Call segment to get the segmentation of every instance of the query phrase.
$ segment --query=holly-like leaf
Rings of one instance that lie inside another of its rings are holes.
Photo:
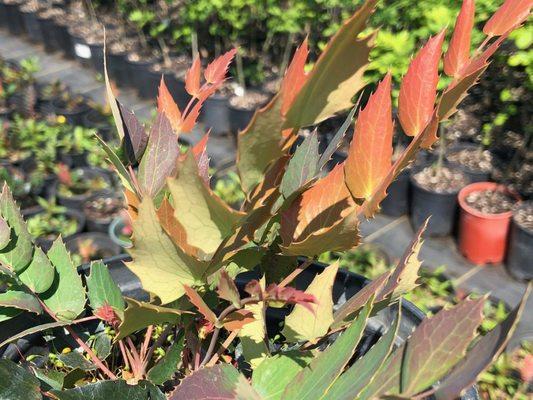
[[[239,373],[237,369],[229,364],[219,364],[212,367],[201,368],[182,380],[180,384],[169,396],[167,400],[183,400],[181,399],[194,400],[222,399],[229,400],[261,400],[261,398],[257,393],[250,385],[245,377]]]
[[[123,140],[125,136],[125,132],[124,126],[119,108],[119,104],[117,100],[114,95],[113,91],[108,74],[107,67],[106,39],[104,41],[104,46],[103,50],[104,56],[104,77],[106,89],[107,102],[111,109],[118,135],[120,140]]]
[[[282,400],[282,395],[286,387],[293,378],[312,360],[312,356],[310,352],[286,352],[266,358],[253,372],[252,379],[252,386],[264,399],[275,400]]]
[[[0,306],[5,307],[13,307],[19,309],[29,311],[38,314],[42,313],[42,308],[37,298],[30,294],[22,291],[16,290],[8,290],[0,294]]]
[[[183,285],[187,296],[191,302],[200,312],[204,316],[206,320],[214,324],[216,323],[217,319],[216,315],[214,313],[195,290],[186,285]]]
[[[175,340],[173,342],[162,358],[147,372],[147,378],[153,383],[157,385],[162,385],[167,381],[171,379],[178,369],[178,365],[181,360],[182,355],[182,351],[184,347],[184,340],[185,336],[181,330],[179,337]]]
[[[457,366],[450,375],[446,377],[438,387],[435,393],[436,400],[445,400],[453,398],[458,398],[463,390],[475,384],[477,378],[488,366],[494,362],[503,351],[514,332],[524,310],[532,287],[530,284],[521,300],[520,304],[510,313],[504,321],[484,336],[480,338],[476,344],[471,348],[464,359]]]
[[[286,113],[285,128],[297,128],[316,124],[330,117],[336,113],[347,109],[353,106],[352,99],[355,94],[365,86],[363,75],[368,65],[368,57],[374,41],[374,33],[358,40],[358,35],[366,28],[367,20],[374,10],[377,0],[367,0],[355,14],[345,22],[331,39],[306,79],[305,83],[292,102],[290,107]]]
[[[131,163],[135,163],[140,160],[146,148],[148,140],[148,137],[143,126],[138,120],[134,113],[124,107],[121,103],[117,102],[123,124],[124,132],[124,137],[122,143],[123,147],[128,158]]]
[[[315,177],[318,172],[319,148],[318,136],[316,128],[311,134],[307,136],[301,144],[296,150],[289,162],[281,183],[280,190],[284,197],[288,198],[296,192]]]
[[[35,247],[33,257],[30,263],[18,276],[21,281],[32,291],[36,293],[42,293],[49,289],[53,282],[55,275],[55,271],[48,258],[39,247]]]
[[[185,88],[188,93],[195,98],[199,98],[200,94],[200,89],[201,67],[201,63],[199,57],[195,57],[195,58],[191,66],[187,71],[185,77]]]
[[[351,400],[355,398],[367,384],[371,382],[375,375],[382,365],[383,362],[388,356],[392,350],[398,329],[401,315],[401,308],[399,305],[398,310],[398,315],[393,323],[388,329],[387,333],[363,356],[358,359],[333,385],[324,398],[324,400]]]
[[[12,361],[5,359],[0,359],[0,398],[8,400],[41,400],[42,398],[39,381],[36,377],[26,370]]]
[[[11,192],[5,181],[3,187],[0,197],[0,216],[7,224],[10,228],[11,234],[9,243],[0,250],[0,262],[17,272],[28,266],[32,259],[33,251],[33,244],[25,223],[20,213],[19,207],[16,205]]]
[[[475,8],[475,4],[474,0],[463,0],[461,9],[457,17],[455,26],[449,46],[444,58],[444,72],[451,77],[458,77],[463,69],[469,61],[470,56],[471,38],[471,34],[474,24]]]
[[[123,164],[118,156],[113,149],[98,136],[96,135],[97,140],[99,144],[106,154],[109,160],[114,167],[120,179],[123,186],[131,193],[133,193],[137,196],[138,194],[132,179],[130,175]]]
[[[207,83],[214,84],[218,84],[222,82],[225,78],[229,67],[238,49],[234,48],[227,52],[217,58],[208,65],[204,71],[204,77]]]
[[[52,285],[48,290],[41,295],[41,298],[49,309],[53,312],[58,319],[63,320],[73,320],[84,311],[86,298],[84,289],[81,278],[72,262],[63,242],[60,236],[54,242],[47,255],[56,272],[56,276]]]
[[[387,174],[391,166],[393,149],[392,144],[393,127],[391,99],[391,76],[389,72],[378,86],[376,92],[371,95],[365,108],[359,112],[355,128],[354,137],[352,141],[344,167],[346,183],[353,197],[366,199],[370,197],[379,183]]]
[[[358,221],[356,215],[356,206],[344,182],[344,174],[343,165],[337,165],[327,176],[319,180],[297,198],[287,210],[282,213],[281,225],[282,251],[288,255],[299,255],[314,256],[330,250],[345,250],[355,247],[359,241],[358,230]]]
[[[522,24],[529,16],[533,3],[531,0],[505,0],[502,5],[492,16],[486,23],[483,28],[483,32],[490,37],[503,35]]]
[[[183,162],[179,163],[179,171],[177,177],[168,180],[167,184],[172,196],[172,204],[175,211],[174,216],[185,230],[188,244],[198,248],[208,255],[215,252],[223,240],[232,234],[243,216],[243,213],[233,210],[214,194],[199,175],[198,168],[193,154],[189,153]]]
[[[280,116],[281,102],[280,96],[277,95],[264,107],[256,111],[249,124],[244,130],[239,133],[238,138],[237,158],[236,162],[242,187],[245,193],[249,194],[264,178],[267,168],[271,163],[280,158],[283,154],[281,142],[282,138],[281,130],[282,120]]]
[[[66,367],[73,369],[79,369],[83,371],[93,371],[97,368],[95,364],[85,358],[79,351],[73,351],[68,353],[58,355],[59,360],[64,363]]]
[[[106,305],[111,306],[121,319],[123,318],[124,302],[120,289],[113,280],[106,265],[102,261],[97,262],[93,262],[90,267],[90,273],[86,280],[88,292],[88,296],[92,310],[97,310]]]
[[[176,135],[180,134],[182,116],[178,106],[175,102],[164,81],[164,77],[162,75],[161,79],[158,94],[158,112],[164,114],[169,121]]]
[[[6,221],[2,218],[0,216],[0,250],[1,250],[7,246],[10,241],[11,235],[11,230],[9,226]]]
[[[319,159],[318,164],[318,169],[320,172],[334,154],[339,148],[346,133],[353,120],[357,107],[353,107],[343,123],[339,128],[332,139],[330,140],[326,149]]]
[[[144,194],[149,197],[154,198],[164,186],[166,179],[174,174],[179,154],[179,149],[177,136],[173,133],[172,128],[168,119],[165,115],[160,113],[158,116],[151,129],[146,151],[141,160],[139,167],[138,179]]]
[[[225,269],[220,270],[219,282],[217,292],[220,298],[226,300],[231,303],[236,307],[240,307],[240,295],[238,290],[233,280],[229,275]]]
[[[313,400],[322,398],[335,382],[342,372],[346,365],[352,357],[359,342],[363,334],[367,319],[372,308],[373,299],[370,299],[363,310],[351,325],[332,345],[317,356],[299,373],[295,377],[287,386],[281,398],[286,399]]]
[[[405,133],[410,136],[416,136],[422,132],[429,123],[433,115],[435,102],[437,94],[438,73],[438,69],[442,45],[444,38],[445,32],[444,30],[429,40],[412,61],[405,76],[402,79],[398,101],[398,110],[400,123]]]
[[[309,52],[308,45],[308,39],[306,37],[301,45],[297,48],[290,64],[285,74],[283,81],[281,85],[282,101],[281,114],[284,116],[294,100],[295,96],[299,93],[306,80],[307,76],[305,72],[305,66]]]
[[[165,396],[157,387],[146,381],[140,381],[135,385],[131,385],[123,380],[105,380],[94,383],[91,383],[71,389],[63,390],[51,390],[52,395],[59,400],[79,400],[96,399],[133,400],[166,400]]]
[[[138,276],[144,289],[154,294],[160,298],[163,304],[169,303],[181,297],[184,293],[183,284],[192,285],[198,280],[202,281],[206,265],[185,253],[178,247],[172,241],[162,229],[157,217],[153,201],[146,196],[139,205],[137,218],[133,223],[133,246],[129,251],[133,260],[125,265]]]
[[[124,312],[124,318],[118,329],[118,333],[115,340],[119,340],[137,331],[152,325],[167,323],[176,323],[184,312],[180,310],[168,307],[159,306],[152,304],[135,300],[131,298],[125,298],[127,306]]]
[[[285,324],[282,333],[289,342],[306,341],[314,341],[327,333],[333,321],[333,302],[332,293],[333,285],[338,269],[338,262],[329,266],[320,274],[315,277],[304,293],[312,295],[316,298],[316,304],[308,304],[312,311],[300,304],[296,304],[292,312],[285,319]]]

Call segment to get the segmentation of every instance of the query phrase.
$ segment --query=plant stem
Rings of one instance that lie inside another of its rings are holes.
[[[240,51],[238,48],[236,55],[236,65],[237,77],[239,84],[243,89],[244,90],[246,90],[245,79],[244,73],[242,56]]]
[[[227,349],[231,343],[233,341],[240,331],[241,330],[236,330],[230,333],[230,334],[222,344],[217,352],[206,365],[207,366],[213,366],[217,362],[220,357]]]
[[[445,136],[442,127],[442,125],[439,125],[439,147],[438,158],[436,168],[436,176],[440,175],[442,168],[444,160],[444,156],[446,149]]]
[[[278,286],[279,288],[283,288],[289,284],[302,272],[313,262],[313,259],[309,259],[300,265],[286,277],[282,280],[282,281]]]
[[[153,331],[153,325],[149,325],[147,329],[142,347],[141,348],[140,357],[143,361],[145,358],[146,352],[148,348]]]
[[[172,328],[172,324],[168,324],[154,343],[148,350],[144,357],[143,367],[143,371],[147,366],[154,352],[157,348],[161,346],[166,339],[169,333]]]

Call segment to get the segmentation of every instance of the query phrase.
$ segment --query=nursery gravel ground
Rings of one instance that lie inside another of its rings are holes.
[[[455,281],[456,286],[470,292],[474,291],[481,294],[489,292],[494,299],[502,300],[510,306],[516,305],[525,289],[526,285],[511,278],[506,272],[504,266],[500,265],[484,267],[474,266],[466,262],[457,250],[454,239],[449,237],[441,239],[426,239],[421,254],[425,266],[432,269],[446,264],[446,274]],[[0,30],[0,56],[10,59],[20,60],[30,56],[38,56],[42,70],[37,74],[38,81],[49,82],[59,79],[70,87],[73,92],[86,95],[99,104],[105,104],[104,84],[96,78],[94,72],[78,65],[75,61],[67,60],[56,54],[46,54],[42,47],[30,44],[5,32]],[[361,229],[366,242],[371,241],[383,245],[393,259],[399,259],[415,233],[406,217],[394,218],[379,215],[374,219],[363,223]],[[232,138],[212,136],[209,142],[208,150],[213,166],[222,165],[235,158],[235,144]],[[139,99],[132,89],[121,89],[118,95],[121,102],[134,111],[139,118],[149,120],[155,105],[149,101]],[[522,339],[533,340],[533,296],[531,296],[520,324],[512,340],[511,347],[516,346]],[[202,137],[203,132],[201,128],[186,137],[190,142],[195,143]]]

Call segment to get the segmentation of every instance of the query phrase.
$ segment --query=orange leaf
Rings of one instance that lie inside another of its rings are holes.
[[[432,116],[437,93],[438,73],[438,68],[445,31],[443,30],[437,35],[429,39],[425,46],[423,47],[412,61],[406,74],[403,78],[400,89],[398,109],[400,122],[405,133],[409,136],[415,136],[422,132],[429,122]]]
[[[457,17],[454,31],[447,51],[444,57],[444,71],[448,76],[455,77],[459,75],[463,67],[468,63],[470,55],[471,38],[471,34],[474,24],[475,8],[475,4],[474,0],[463,0],[463,3],[460,12]]]
[[[185,88],[188,93],[193,97],[198,98],[200,93],[200,83],[201,69],[201,65],[199,57],[196,57],[193,62],[192,65],[188,70],[185,77]]]
[[[193,107],[189,113],[186,116],[181,125],[181,132],[183,133],[187,133],[191,131],[194,127],[198,119],[203,102],[198,101]]]
[[[179,134],[180,127],[181,121],[181,113],[178,106],[173,99],[171,94],[168,89],[164,81],[164,77],[162,76],[159,88],[158,101],[158,111],[165,114],[171,125],[175,133]]]
[[[508,32],[501,36],[496,40],[486,49],[478,56],[471,60],[469,64],[465,66],[463,71],[461,73],[462,76],[467,76],[486,66],[490,57],[494,54],[501,44],[508,36],[510,32]]]
[[[221,82],[225,79],[229,66],[231,62],[237,51],[237,49],[235,48],[231,50],[220,56],[208,65],[204,72],[204,76],[207,82],[213,84]]]
[[[532,0],[506,0],[503,4],[492,16],[486,23],[483,28],[483,32],[490,37],[502,35],[507,33],[521,24],[528,18],[533,2]]]
[[[308,39],[306,37],[302,44],[298,47],[286,72],[281,86],[282,98],[282,105],[281,112],[284,116],[297,94],[305,83],[307,76],[304,70],[309,51],[308,48]]]
[[[255,319],[252,311],[248,310],[241,309],[233,312],[228,315],[222,322],[226,330],[230,331],[234,331],[239,330],[245,325],[256,320]]]
[[[214,324],[216,323],[217,319],[216,315],[214,313],[207,305],[201,297],[195,290],[188,286],[184,284],[183,286],[186,294],[193,305],[195,305],[204,317],[208,321]]]
[[[380,84],[375,92],[371,95],[365,108],[360,111],[356,124],[354,135],[345,164],[345,173],[346,183],[354,198],[369,198],[380,181],[386,176],[391,165],[392,153],[392,141],[393,129],[391,95],[391,76],[389,72]]]

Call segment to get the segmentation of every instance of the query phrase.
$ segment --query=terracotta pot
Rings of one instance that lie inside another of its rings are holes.
[[[459,250],[471,263],[479,265],[490,263],[501,263],[505,257],[509,230],[512,215],[512,211],[505,212],[497,214],[485,214],[473,208],[467,204],[465,199],[470,193],[488,190],[497,190],[502,191],[519,200],[518,195],[502,185],[491,182],[476,182],[465,187],[459,192],[458,199],[461,210],[459,228]]]

